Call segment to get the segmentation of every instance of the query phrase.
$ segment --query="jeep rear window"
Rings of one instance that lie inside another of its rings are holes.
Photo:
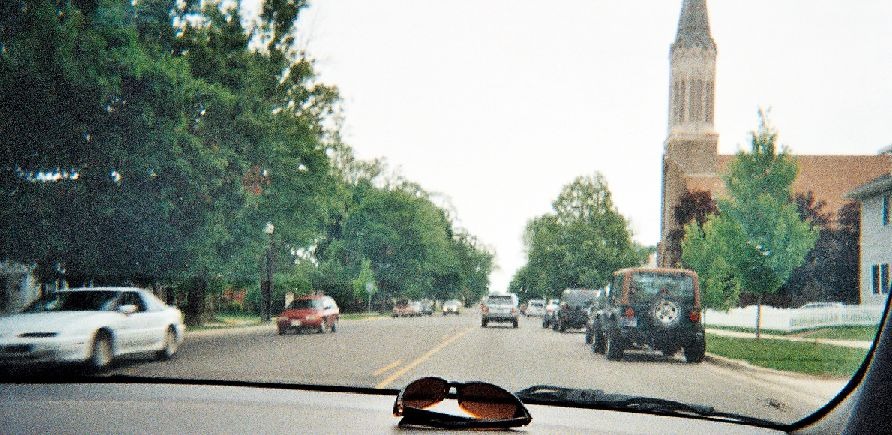
[[[693,278],[688,275],[673,274],[646,272],[639,272],[632,275],[632,282],[630,286],[630,300],[635,301],[640,301],[649,300],[658,295],[663,294],[669,297],[691,299],[693,299],[694,289]],[[637,289],[632,292],[632,288]]]
[[[572,306],[583,306],[591,304],[595,300],[597,295],[594,291],[582,290],[578,290],[576,291],[565,291],[562,296],[562,300]]]

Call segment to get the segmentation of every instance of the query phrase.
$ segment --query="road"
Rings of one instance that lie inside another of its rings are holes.
[[[337,333],[307,333],[279,336],[272,325],[237,329],[209,330],[189,333],[184,344],[172,360],[155,362],[144,359],[130,359],[119,364],[108,374],[206,379],[239,380],[361,386],[365,387],[398,388],[419,377],[434,375],[454,380],[483,380],[501,385],[512,392],[537,383],[599,389],[610,392],[666,398],[686,402],[712,405],[718,410],[760,417],[782,422],[793,422],[809,414],[828,401],[844,385],[842,381],[755,372],[711,363],[687,364],[680,353],[669,359],[657,353],[627,352],[624,361],[608,361],[585,345],[583,333],[559,333],[542,327],[539,318],[522,318],[518,330],[509,325],[481,328],[478,315],[471,309],[458,317],[388,318],[340,321]]]

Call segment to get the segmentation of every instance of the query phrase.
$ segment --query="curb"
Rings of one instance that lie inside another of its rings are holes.
[[[843,378],[826,377],[806,374],[797,372],[780,370],[758,366],[752,364],[747,361],[729,358],[707,352],[704,359],[713,364],[733,369],[746,370],[757,373],[774,375],[807,380],[816,379],[821,379],[834,380]]]

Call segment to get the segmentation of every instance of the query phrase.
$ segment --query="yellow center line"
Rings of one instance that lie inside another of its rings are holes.
[[[378,376],[396,367],[400,364],[402,363],[402,359],[399,359],[385,366],[380,368],[373,373],[373,376]]]
[[[450,344],[468,333],[477,327],[469,327],[442,342],[427,352],[404,366],[376,385],[375,388],[385,388],[407,372],[427,360],[436,353],[440,351]]]

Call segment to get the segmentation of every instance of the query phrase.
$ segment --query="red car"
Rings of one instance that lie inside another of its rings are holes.
[[[282,335],[290,331],[313,330],[323,333],[327,330],[335,333],[340,312],[337,305],[331,297],[318,295],[295,298],[277,319],[278,333]]]

